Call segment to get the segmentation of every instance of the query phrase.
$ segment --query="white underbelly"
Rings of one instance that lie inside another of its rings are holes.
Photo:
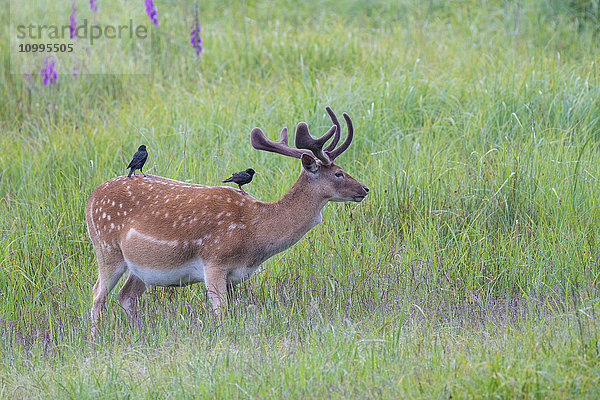
[[[233,282],[237,283],[248,279],[254,274],[259,267],[257,266],[255,267],[239,267],[232,270],[228,273],[227,278],[227,282]]]
[[[137,265],[127,260],[125,260],[130,271],[147,285],[156,286],[179,286],[204,281],[205,277],[204,264],[202,260],[198,258],[187,262],[181,266],[165,269],[155,269]]]

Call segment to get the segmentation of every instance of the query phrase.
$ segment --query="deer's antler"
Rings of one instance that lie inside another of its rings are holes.
[[[251,144],[255,149],[260,150],[268,151],[295,158],[299,158],[304,154],[312,154],[326,165],[331,164],[331,160],[323,151],[323,145],[336,133],[337,129],[334,125],[322,137],[315,139],[310,135],[307,124],[302,122],[297,125],[295,140],[296,148],[288,146],[288,139],[287,128],[283,128],[280,134],[280,141],[276,142],[268,140],[260,128],[254,128],[251,132]],[[311,151],[300,150],[306,149]]]
[[[347,113],[343,113],[344,118],[348,129],[348,132],[345,140],[339,147],[335,148],[340,138],[341,130],[341,126],[335,114],[330,107],[325,107],[332,121],[337,128],[337,133],[332,142],[326,147],[325,152],[331,161],[332,162],[342,153],[347,149],[352,141],[353,137],[353,125],[351,119]]]
[[[332,161],[323,151],[323,145],[337,132],[337,128],[334,124],[324,135],[317,139],[315,139],[310,135],[307,124],[303,122],[301,122],[297,125],[295,137],[295,144],[297,148],[310,150],[314,155],[326,165],[330,165]]]
[[[337,127],[337,130],[335,135],[331,143],[325,148],[325,152],[330,152],[335,149],[336,146],[339,141],[341,134],[341,126],[335,114],[332,109],[328,106],[327,105],[326,110],[335,126]]]
[[[293,148],[288,145],[288,135],[287,128],[283,128],[280,134],[280,142],[275,142],[268,139],[266,137],[260,128],[254,128],[251,132],[251,144],[255,149],[272,152],[286,156],[297,158],[300,158],[304,154],[309,154],[309,152]]]
[[[325,165],[333,163],[334,159],[348,148],[353,138],[353,127],[352,122],[348,114],[342,113],[348,128],[348,133],[346,139],[340,146],[336,148],[341,136],[341,126],[335,114],[330,107],[325,107],[334,125],[320,138],[315,139],[310,135],[307,123],[301,122],[297,125],[295,136],[295,142],[296,148],[288,146],[288,135],[287,128],[283,128],[280,134],[280,141],[276,142],[268,140],[260,128],[254,128],[251,132],[251,144],[255,149],[268,151],[295,158],[299,158],[304,154],[309,154],[311,153]],[[333,135],[333,139],[327,147],[323,148],[325,144]]]

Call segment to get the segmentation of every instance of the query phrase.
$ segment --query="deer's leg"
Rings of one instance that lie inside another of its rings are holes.
[[[205,271],[205,283],[210,301],[213,309],[218,316],[223,312],[227,302],[226,273],[217,267],[210,268],[207,264]]]
[[[107,296],[121,277],[126,269],[126,264],[121,254],[102,252],[101,250],[96,252],[98,263],[98,278],[93,287],[93,301],[91,313],[93,328],[93,333],[96,333],[97,328],[104,310]]]
[[[105,307],[106,298],[108,293],[107,283],[107,279],[100,274],[97,280],[93,287],[93,303],[91,311],[91,316],[93,325],[95,326],[100,322],[101,315]]]
[[[125,311],[128,321],[133,321],[137,316],[137,305],[139,297],[143,294],[146,289],[146,286],[144,282],[130,272],[128,278],[118,294],[118,299],[121,306]]]

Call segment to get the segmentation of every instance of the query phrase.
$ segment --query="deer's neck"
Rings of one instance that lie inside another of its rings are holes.
[[[296,182],[280,200],[272,203],[266,203],[263,210],[264,220],[269,222],[264,227],[262,234],[267,251],[276,253],[286,249],[294,244],[311,229],[321,221],[321,211],[328,200],[318,193],[310,182],[310,179],[303,171]]]

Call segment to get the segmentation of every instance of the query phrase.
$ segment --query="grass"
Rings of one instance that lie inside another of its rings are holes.
[[[599,16],[597,1],[522,1],[334,2],[322,0],[299,5],[294,2],[199,3],[204,51],[198,59],[188,43],[190,7],[157,2],[160,23],[153,33],[152,75],[62,77],[50,88],[8,73],[7,40],[1,42],[0,95],[0,305],[0,397],[202,397],[263,398],[306,397],[363,398],[598,397],[600,383],[599,276],[600,123]],[[177,289],[154,288],[144,295],[140,325],[128,326],[112,292],[100,341],[91,342],[89,312],[96,267],[84,220],[84,203],[94,186],[125,171],[124,167],[140,142],[149,145],[148,173],[213,185],[233,171],[253,167],[261,173],[248,190],[263,201],[279,198],[293,183],[301,166],[292,160],[251,149],[249,130],[258,125],[273,139],[281,127],[307,121],[314,134],[329,128],[325,105],[352,115],[356,132],[353,144],[337,162],[372,190],[362,204],[328,204],[322,222],[292,248],[264,263],[261,271],[241,287],[228,314],[219,321],[211,313],[203,285]]]

